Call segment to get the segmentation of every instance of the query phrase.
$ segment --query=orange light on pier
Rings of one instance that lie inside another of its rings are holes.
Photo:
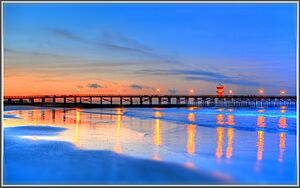
[[[190,89],[190,91],[189,91],[191,95],[194,94],[194,89]]]
[[[229,90],[229,93],[230,95],[234,93],[233,92],[232,90]]]
[[[160,90],[161,89],[157,88],[156,91],[158,95],[160,94]]]
[[[117,91],[119,95],[121,91],[121,90],[119,88]]]
[[[39,93],[38,92],[37,87],[35,90],[35,94]]]
[[[195,153],[195,140],[196,126],[193,124],[189,124],[187,128],[188,128],[187,130],[188,134],[187,149],[187,153],[191,155],[194,155]]]
[[[285,90],[281,90],[280,93],[281,95],[285,95],[286,93],[286,91]]]
[[[264,94],[264,90],[263,89],[259,89],[259,94]]]

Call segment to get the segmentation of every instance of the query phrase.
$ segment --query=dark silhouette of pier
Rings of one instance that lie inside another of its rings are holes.
[[[140,107],[185,107],[189,106],[212,107],[216,106],[221,107],[231,106],[232,107],[255,107],[266,106],[270,107],[283,106],[296,106],[296,96],[279,96],[235,95],[226,95],[222,96],[212,95],[112,95],[90,94],[75,94],[71,95],[41,95],[19,96],[4,96],[4,105],[25,105],[46,106],[69,107]]]

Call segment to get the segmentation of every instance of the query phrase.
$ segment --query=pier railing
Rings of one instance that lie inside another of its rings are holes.
[[[289,106],[296,106],[297,101],[295,96],[279,96],[235,95],[226,95],[222,96],[212,95],[145,95],[113,95],[91,94],[72,94],[70,95],[40,95],[18,96],[4,96],[4,104],[25,105],[56,106],[64,106],[66,107],[71,106],[102,107],[116,107],[120,106],[127,107],[164,107],[197,106],[232,106],[236,107],[238,106],[245,107],[268,106],[280,106],[284,105]]]

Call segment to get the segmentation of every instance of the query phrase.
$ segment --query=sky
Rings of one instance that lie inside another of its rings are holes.
[[[158,87],[161,94],[188,94],[191,88],[197,94],[216,94],[216,86],[220,83],[225,86],[225,95],[231,89],[234,94],[249,95],[258,94],[258,89],[263,89],[266,95],[279,95],[280,90],[285,90],[287,95],[296,95],[297,33],[297,5],[290,3],[243,4],[199,3],[188,4],[172,3],[104,3],[93,4],[49,3],[5,3],[3,13],[4,25],[4,95],[61,94],[90,93],[117,94],[155,94]]]

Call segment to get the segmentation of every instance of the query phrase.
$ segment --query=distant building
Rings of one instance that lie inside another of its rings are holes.
[[[220,84],[217,86],[216,85],[217,90],[218,91],[216,91],[218,96],[223,96],[224,92],[224,86]]]

